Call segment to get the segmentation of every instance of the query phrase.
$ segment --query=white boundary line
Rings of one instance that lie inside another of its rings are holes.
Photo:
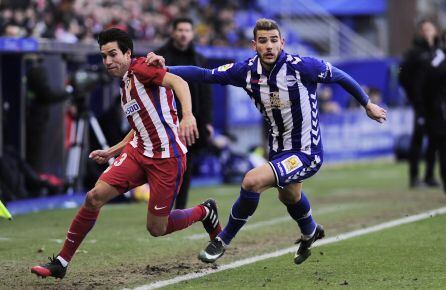
[[[198,273],[193,273],[175,277],[171,279],[159,281],[149,284],[134,288],[136,290],[141,290],[156,289],[181,282],[198,278],[211,274],[223,271],[228,269],[232,269],[267,259],[280,256],[297,251],[297,246],[293,246],[288,248],[265,254],[244,259],[227,264],[219,266],[218,269],[208,269]],[[418,221],[438,215],[446,214],[446,207],[442,207],[437,209],[399,219],[394,220],[369,227],[341,234],[337,236],[321,240],[316,242],[313,247],[329,244],[345,240],[367,234],[409,223]]]

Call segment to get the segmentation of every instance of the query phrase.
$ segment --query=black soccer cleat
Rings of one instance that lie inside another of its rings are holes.
[[[314,233],[313,237],[307,240],[303,240],[302,237],[296,241],[296,244],[300,244],[300,245],[295,255],[294,260],[295,264],[299,265],[300,264],[304,262],[311,254],[311,250],[310,249],[313,243],[317,240],[321,239],[325,237],[325,233],[324,228],[320,225],[318,224]]]
[[[209,243],[205,250],[202,250],[198,256],[198,257],[202,262],[209,263],[213,263],[223,255],[226,249],[224,244],[222,240],[218,237],[217,237]]]
[[[208,213],[206,217],[202,220],[203,225],[210,238],[210,241],[213,241],[216,237],[221,231],[221,227],[218,216],[217,205],[214,199],[209,199],[200,204],[202,205],[208,209]]]
[[[64,278],[64,277],[66,273],[67,267],[63,267],[60,261],[56,258],[55,258],[53,254],[53,258],[49,257],[47,258],[51,261],[48,263],[43,265],[35,266],[31,268],[31,272],[35,274],[40,277],[45,278],[50,276],[53,277],[61,279]]]
[[[429,179],[425,179],[424,184],[428,187],[433,187],[431,188],[439,187],[440,185],[440,183],[434,178],[427,178]]]

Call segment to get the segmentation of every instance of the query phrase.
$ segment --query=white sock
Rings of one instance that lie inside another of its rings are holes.
[[[59,260],[62,265],[62,266],[66,268],[68,266],[68,262],[60,256],[57,256],[57,260]]]
[[[218,236],[215,238],[218,239],[223,245],[225,249],[229,246]]]
[[[313,232],[309,235],[303,235],[302,233],[302,238],[303,240],[307,240],[311,239],[314,235],[316,231],[317,226],[316,226]]]

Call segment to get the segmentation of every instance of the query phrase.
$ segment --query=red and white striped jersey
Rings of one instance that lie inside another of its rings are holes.
[[[145,58],[138,58],[132,60],[131,64],[129,69],[123,77],[121,84],[121,105],[130,125],[135,130],[135,134],[130,144],[142,154],[148,157],[155,158],[164,158],[177,157],[186,153],[187,149],[180,139],[178,134],[179,122],[177,115],[175,100],[172,90],[161,86],[166,70],[161,68],[146,65]]]

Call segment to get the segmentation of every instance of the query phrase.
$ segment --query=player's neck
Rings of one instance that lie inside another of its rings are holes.
[[[264,62],[261,59],[260,61],[261,65],[264,70],[269,73],[272,69],[274,67],[275,63],[271,64],[268,64]]]

